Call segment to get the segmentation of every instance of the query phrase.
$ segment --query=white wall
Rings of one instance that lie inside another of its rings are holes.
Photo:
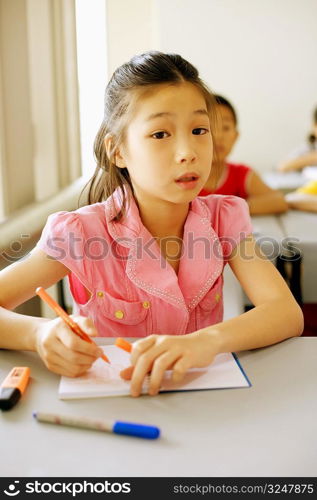
[[[112,0],[108,0],[108,54],[110,71],[130,58],[133,54],[152,49],[179,53],[197,66],[203,78],[215,92],[223,94],[232,101],[238,111],[241,135],[232,156],[233,160],[246,162],[260,171],[271,169],[291,150],[303,141],[308,133],[313,108],[317,105],[317,66],[316,62],[317,32],[316,28],[317,0]]]
[[[153,49],[153,41],[152,34],[155,30],[156,21],[153,19],[152,15],[155,5],[153,0],[106,0],[107,8],[107,30],[108,52],[108,65],[110,76],[116,67],[130,59],[133,55]]]

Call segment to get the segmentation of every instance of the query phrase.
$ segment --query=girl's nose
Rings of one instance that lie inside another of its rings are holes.
[[[197,157],[196,153],[189,147],[187,148],[183,148],[179,150],[176,154],[176,162],[179,163],[191,163],[195,161]]]

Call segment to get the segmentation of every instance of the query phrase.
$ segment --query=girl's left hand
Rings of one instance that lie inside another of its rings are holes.
[[[131,395],[135,397],[140,395],[145,377],[149,374],[150,379],[149,388],[149,395],[157,395],[165,372],[169,368],[173,371],[172,376],[173,382],[180,382],[189,368],[196,367],[203,367],[209,365],[219,351],[216,332],[209,332],[199,331],[182,336],[164,335],[152,335],[144,339],[137,341],[133,346],[131,357],[131,366],[122,371],[120,375],[126,380],[131,380]]]

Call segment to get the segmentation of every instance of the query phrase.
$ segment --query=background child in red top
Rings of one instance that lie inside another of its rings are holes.
[[[246,199],[250,209],[250,213],[255,215],[260,214],[279,213],[288,210],[288,205],[281,192],[272,189],[262,181],[260,177],[256,172],[246,165],[229,163],[226,160],[231,152],[239,134],[237,127],[237,115],[233,107],[229,101],[220,95],[216,95],[217,109],[219,119],[214,136],[214,146],[215,150],[212,172],[204,187],[198,195],[205,196],[211,194],[235,195]],[[216,189],[214,185],[214,173],[216,168],[219,173],[219,178]]]

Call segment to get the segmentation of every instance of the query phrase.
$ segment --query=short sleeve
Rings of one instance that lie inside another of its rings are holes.
[[[82,223],[78,214],[74,212],[58,212],[49,216],[36,247],[41,249],[49,256],[57,260],[63,264],[80,279],[81,282],[90,289],[91,285],[89,278],[89,271],[87,268],[87,260],[85,257],[85,235]]]
[[[236,165],[235,168],[236,169],[235,174],[234,184],[236,185],[237,191],[235,194],[240,197],[247,200],[248,196],[247,181],[252,170],[249,166],[245,165]],[[234,193],[234,191],[231,192]]]
[[[218,217],[218,234],[222,247],[224,260],[227,260],[234,249],[240,242],[253,232],[249,209],[247,202],[242,198],[234,196],[222,196],[219,208]]]

